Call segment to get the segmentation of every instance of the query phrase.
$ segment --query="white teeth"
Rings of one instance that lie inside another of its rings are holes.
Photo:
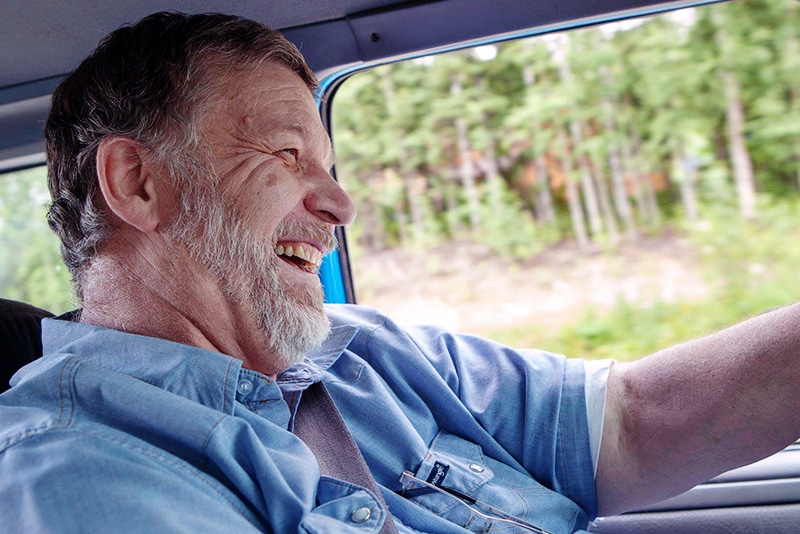
[[[320,251],[313,247],[307,246],[301,244],[296,246],[285,246],[278,244],[276,247],[276,254],[288,257],[295,256],[313,265],[318,266],[320,265],[323,257],[323,255]]]

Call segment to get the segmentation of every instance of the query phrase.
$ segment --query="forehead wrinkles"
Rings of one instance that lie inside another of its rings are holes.
[[[280,134],[296,135],[301,139],[306,149],[317,155],[329,169],[334,165],[334,156],[329,137],[320,119],[313,95],[299,76],[284,67],[271,63],[265,63],[256,69],[229,79],[221,84],[204,120],[205,132],[214,135],[218,129],[227,130],[235,136],[242,135],[256,142],[265,142],[269,145],[282,142]],[[274,150],[287,147],[273,146]]]
[[[253,65],[242,65],[213,72],[209,74],[213,81],[209,83],[212,89],[206,100],[207,116],[227,116],[228,120],[239,121],[245,116],[258,116],[282,109],[292,109],[296,112],[313,110],[316,114],[316,107],[313,94],[300,77],[284,66],[268,61],[254,67]]]

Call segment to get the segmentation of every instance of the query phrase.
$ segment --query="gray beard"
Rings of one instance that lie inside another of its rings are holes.
[[[275,253],[275,245],[278,237],[288,225],[282,222],[268,241],[246,228],[232,210],[214,195],[206,193],[193,194],[185,192],[182,214],[175,221],[171,230],[174,237],[186,246],[191,256],[205,266],[215,279],[219,281],[226,296],[234,302],[249,304],[257,325],[264,333],[268,346],[269,361],[264,361],[262,366],[279,372],[287,369],[302,361],[308,351],[318,348],[330,333],[330,323],[323,309],[324,295],[320,284],[314,285],[287,286],[278,279],[279,258]]]

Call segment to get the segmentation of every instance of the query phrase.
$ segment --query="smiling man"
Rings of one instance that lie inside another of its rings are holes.
[[[80,257],[72,267],[84,307],[81,321],[167,339],[174,339],[236,357],[248,367],[273,375],[301,361],[308,350],[319,346],[328,334],[329,324],[322,308],[323,293],[316,275],[322,256],[334,248],[333,228],[351,222],[356,212],[351,200],[330,175],[334,153],[318,115],[313,97],[315,82],[295,50],[276,33],[262,36],[263,48],[239,63],[225,64],[210,51],[199,51],[206,59],[196,80],[207,94],[179,120],[189,121],[197,142],[190,146],[185,139],[170,152],[154,145],[162,140],[146,140],[109,132],[97,141],[95,161],[87,164],[88,173],[94,170],[102,199],[93,198],[113,230],[114,238],[98,242],[96,255]],[[78,120],[74,102],[102,101],[104,94],[84,96],[89,70],[108,60],[111,74],[124,60],[96,55],[79,69],[54,96],[55,103],[70,104],[54,110],[49,122],[54,200],[50,221],[61,236],[77,226],[71,216],[70,178],[59,173],[59,164],[68,169],[76,155],[61,148],[59,143],[75,148],[73,120]],[[161,102],[137,102],[135,94],[121,96],[157,118]],[[293,55],[295,69],[289,68],[280,54]],[[180,81],[151,79],[150,85],[169,85]],[[173,135],[179,135],[181,125],[163,124]],[[77,241],[93,237],[88,233],[73,237]],[[120,110],[119,122],[130,119]],[[157,311],[143,316],[140,309]]]
[[[375,310],[354,306],[325,306],[317,273],[322,256],[334,248],[333,230],[355,218],[354,204],[331,176],[332,149],[313,102],[316,82],[296,49],[277,33],[253,21],[230,16],[158,13],[114,32],[56,90],[46,131],[53,202],[49,217],[84,307],[74,320],[43,321],[44,357],[16,373],[10,390],[0,398],[0,516],[8,531],[111,532],[575,532],[598,514],[614,513],[673,495],[720,472],[775,452],[800,435],[798,308],[791,306],[696,342],[668,349],[634,364],[593,364],[533,350],[513,350],[483,339],[426,328],[403,330]]]

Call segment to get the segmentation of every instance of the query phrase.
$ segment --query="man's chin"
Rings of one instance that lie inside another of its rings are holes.
[[[303,360],[308,352],[318,349],[328,337],[331,328],[329,319],[324,312],[321,288],[319,298],[305,299],[305,303],[272,301],[260,314],[262,327],[269,341],[272,353],[275,357],[275,364],[283,370],[290,368]]]

